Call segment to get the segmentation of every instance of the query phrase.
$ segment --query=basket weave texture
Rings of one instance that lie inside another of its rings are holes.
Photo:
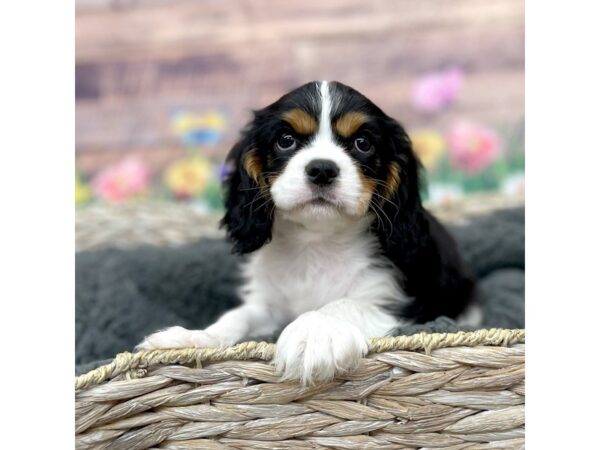
[[[356,370],[326,384],[305,386],[292,382],[281,382],[268,362],[274,354],[274,344],[250,342],[226,348],[158,350],[119,354],[111,363],[76,378],[76,448],[81,449],[281,449],[515,449],[524,448],[524,382],[525,330],[492,329],[454,333],[421,333],[411,336],[377,338],[369,341],[370,352]]]

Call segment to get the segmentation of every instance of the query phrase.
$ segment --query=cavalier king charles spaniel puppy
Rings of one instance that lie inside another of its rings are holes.
[[[227,157],[234,169],[225,182],[225,215],[222,222],[233,244],[233,252],[247,256],[244,263],[245,282],[240,291],[242,305],[227,312],[215,323],[204,330],[189,330],[176,326],[150,335],[139,345],[139,349],[227,346],[251,337],[271,334],[285,326],[277,341],[274,364],[283,379],[298,380],[306,384],[325,381],[351,370],[368,351],[368,339],[393,333],[399,325],[426,322],[441,316],[456,318],[464,312],[472,296],[474,281],[462,262],[453,239],[443,227],[422,205],[419,189],[419,163],[412,150],[410,140],[402,126],[359,92],[340,82],[308,82],[256,113]]]

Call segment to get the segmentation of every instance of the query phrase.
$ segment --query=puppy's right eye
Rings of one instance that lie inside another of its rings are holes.
[[[297,141],[292,135],[288,134],[282,134],[279,138],[276,145],[277,150],[284,152],[291,151],[295,149],[297,145]]]

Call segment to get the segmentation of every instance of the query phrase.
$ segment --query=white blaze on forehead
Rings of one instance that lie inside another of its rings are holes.
[[[331,128],[331,97],[329,87],[329,83],[326,81],[322,81],[320,86],[321,102],[321,109],[319,129],[318,134],[316,138],[318,140],[325,139],[332,140],[333,136]]]

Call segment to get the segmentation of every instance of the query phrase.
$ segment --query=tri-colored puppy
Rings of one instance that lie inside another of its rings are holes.
[[[242,305],[226,313],[215,323],[204,330],[189,330],[173,327],[148,336],[138,347],[142,349],[231,345],[248,337],[272,333],[286,325],[277,342],[275,365],[283,377],[309,383],[331,379],[337,374],[352,369],[367,351],[367,338],[391,334],[400,324],[426,322],[442,315],[455,318],[464,311],[471,297],[474,284],[463,264],[452,239],[443,227],[423,208],[419,192],[419,164],[412,150],[410,141],[402,126],[356,90],[338,82],[306,83],[255,114],[227,158],[235,168],[226,181],[225,214],[222,223],[226,228],[236,253],[249,255],[244,266],[246,282],[240,292]]]

